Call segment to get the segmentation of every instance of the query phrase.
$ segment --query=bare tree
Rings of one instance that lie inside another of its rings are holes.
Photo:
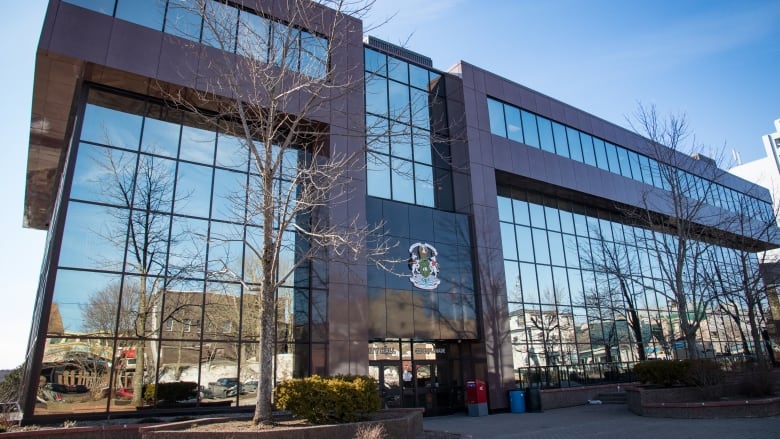
[[[700,160],[701,167],[709,178],[695,179],[688,169],[682,150],[689,136],[689,128],[685,115],[672,115],[662,119],[653,106],[647,107],[640,104],[632,124],[635,130],[647,138],[648,146],[658,161],[658,166],[641,170],[654,180],[658,179],[659,190],[650,190],[643,192],[640,208],[622,209],[630,222],[645,230],[630,238],[648,247],[660,275],[660,287],[654,282],[645,282],[644,287],[665,297],[675,307],[679,317],[681,333],[686,342],[687,355],[691,358],[698,358],[697,333],[706,315],[705,311],[715,297],[711,283],[706,282],[706,273],[712,272],[713,262],[706,257],[712,246],[712,230],[717,224],[716,209],[709,205],[718,195],[717,184],[724,172],[717,167],[714,160]]]
[[[351,17],[363,15],[370,2],[328,2],[329,9],[304,0],[290,0],[285,3],[286,24],[242,12],[222,2],[189,2],[187,12],[202,17],[204,42],[220,49],[224,59],[212,58],[206,77],[200,76],[198,89],[185,89],[159,84],[160,93],[168,100],[214,128],[222,135],[235,139],[248,154],[251,172],[249,183],[232,194],[234,221],[243,225],[242,232],[210,239],[240,243],[246,250],[248,259],[254,259],[259,263],[240,267],[226,259],[208,262],[221,266],[207,274],[213,279],[223,279],[241,283],[245,293],[258,297],[252,304],[258,310],[244,314],[256,316],[259,361],[258,392],[253,423],[272,422],[271,400],[274,360],[276,302],[279,288],[294,276],[296,269],[316,259],[355,264],[359,255],[368,259],[385,251],[387,246],[383,239],[367,240],[376,230],[365,224],[365,219],[342,214],[339,210],[352,196],[350,182],[362,174],[365,162],[365,141],[363,116],[356,118],[347,109],[349,95],[362,96],[363,70],[337,72],[328,68],[330,59],[344,56],[350,30],[359,31]],[[330,126],[320,121],[331,110],[344,116],[347,126]],[[363,134],[358,147],[346,144],[349,137]],[[181,76],[189,79],[198,74],[183,66]]]
[[[732,319],[739,330],[744,353],[755,355],[757,362],[763,365],[767,359],[762,348],[761,325],[764,320],[763,307],[767,298],[765,282],[759,267],[760,259],[765,253],[756,253],[766,249],[761,242],[774,242],[777,237],[776,213],[769,209],[758,208],[744,199],[739,205],[739,212],[731,217],[728,226],[733,235],[724,233],[723,237],[730,240],[734,246],[722,255],[727,263],[713,271],[709,280],[719,292],[717,299],[720,309]],[[745,313],[750,334],[750,343],[743,329]],[[749,348],[752,341],[753,351]]]
[[[646,357],[642,324],[637,306],[637,301],[642,291],[641,286],[641,273],[637,272],[638,263],[636,254],[631,252],[629,247],[622,237],[615,238],[615,243],[607,239],[601,231],[591,230],[597,236],[593,250],[586,248],[580,249],[582,267],[604,275],[599,277],[602,281],[585,295],[585,305],[591,308],[597,313],[601,310],[607,310],[613,315],[621,315],[625,317],[634,337],[638,360],[643,361]]]

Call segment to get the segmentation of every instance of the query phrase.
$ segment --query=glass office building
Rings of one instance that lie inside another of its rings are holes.
[[[769,193],[733,176],[721,175],[693,158],[650,150],[648,140],[589,114],[462,61],[446,71],[435,69],[429,58],[370,37],[362,40],[362,22],[350,17],[325,30],[325,21],[305,18],[337,16],[331,9],[303,2],[312,17],[299,16],[263,1],[232,2],[51,0],[38,49],[25,209],[25,226],[50,230],[32,327],[25,376],[25,418],[134,415],[140,409],[161,412],[236,410],[253,408],[258,375],[256,265],[252,250],[264,227],[241,202],[258,178],[247,149],[228,119],[211,125],[189,109],[174,105],[161,90],[202,90],[201,80],[211,62],[249,57],[269,64],[291,62],[293,74],[324,81],[343,76],[360,77],[358,86],[318,108],[311,121],[325,133],[330,147],[358,153],[366,165],[350,182],[348,201],[324,208],[330,222],[361,220],[394,244],[384,268],[361,261],[300,260],[309,218],[284,231],[279,267],[294,267],[275,291],[274,381],[311,375],[366,374],[377,378],[387,407],[424,407],[432,415],[462,410],[465,381],[478,378],[488,384],[490,410],[508,409],[506,390],[529,383],[542,370],[566,370],[545,383],[552,386],[581,385],[596,372],[627,370],[637,360],[682,358],[680,315],[664,290],[659,251],[648,243],[667,236],[626,217],[627,208],[641,208],[641,193],[661,196],[671,189],[662,176],[672,165],[686,183],[686,195],[719,212],[748,212],[754,219],[771,212]],[[744,327],[717,305],[696,309],[702,321],[697,342],[703,355],[716,356],[742,350]],[[709,239],[704,265],[729,270],[743,251],[775,247],[771,240]],[[593,263],[600,249],[609,247],[628,255],[636,282],[624,290],[610,273]],[[311,158],[303,147],[286,151],[273,187],[284,191],[295,168]],[[150,384],[193,383],[192,399],[166,405]],[[294,50],[274,56],[277,35],[294,35]],[[217,30],[205,24],[192,5],[230,24]],[[144,409],[130,404],[139,375],[146,389]],[[267,44],[247,48],[243,41],[249,33],[267,35]]]

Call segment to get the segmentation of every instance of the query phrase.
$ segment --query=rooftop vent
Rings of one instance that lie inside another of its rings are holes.
[[[708,157],[700,153],[695,153],[690,156],[695,159],[696,159],[717,167],[717,164],[714,159]]]
[[[394,56],[428,68],[433,68],[432,61],[429,57],[424,56],[420,54],[371,36],[364,36],[364,43],[370,47],[380,50]]]

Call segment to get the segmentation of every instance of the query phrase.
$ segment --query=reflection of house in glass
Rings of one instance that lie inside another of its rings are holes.
[[[749,352],[744,303],[700,303],[681,316],[659,261],[671,254],[654,244],[668,242],[675,218],[662,201],[670,192],[665,173],[685,182],[686,199],[703,202],[711,219],[743,214],[755,219],[772,211],[768,192],[721,171],[708,162],[667,149],[609,122],[463,61],[443,72],[428,57],[362,34],[362,21],[306,0],[289,1],[280,9],[276,2],[160,1],[151,9],[130,1],[51,0],[37,54],[25,206],[25,225],[50,231],[30,338],[23,412],[27,420],[130,415],[168,413],[154,396],[158,384],[189,381],[200,394],[183,401],[165,401],[178,410],[208,410],[211,402],[242,408],[253,407],[259,369],[259,303],[263,258],[257,255],[266,229],[281,235],[274,293],[274,381],[313,375],[368,374],[377,380],[387,407],[424,407],[428,416],[463,410],[465,382],[478,378],[487,384],[490,410],[508,409],[507,391],[517,383],[585,385],[622,374],[640,359],[675,359],[684,357],[683,319],[701,319],[696,341],[700,355],[714,357]],[[244,72],[218,84],[238,87],[230,93],[208,81],[217,66],[240,69],[248,65],[267,73],[285,70],[280,107],[260,106],[259,115],[278,108],[280,121],[297,120],[305,128],[283,152],[277,135],[265,145],[217,109],[233,96],[269,97],[253,89]],[[359,170],[350,170],[331,193],[337,196],[281,228],[285,209],[304,204],[295,173],[333,153],[354,154]],[[707,232],[702,261],[686,261],[687,274],[733,271],[740,252],[771,248],[778,244],[765,237],[740,242],[741,233],[703,220],[696,228]],[[376,235],[359,242],[357,257],[326,248],[312,233],[321,224],[377,228]],[[280,165],[268,175],[271,189],[262,193],[257,163],[249,156],[248,139]],[[648,212],[668,220],[667,227],[645,227],[628,213],[643,208],[642,200],[660,201]],[[251,201],[261,194],[278,200],[267,221]],[[368,255],[372,243],[385,237],[391,245],[378,263]],[[201,92],[213,100],[187,106],[173,100]],[[329,94],[308,113],[300,107],[325,87]],[[346,78],[355,81],[340,89],[332,82]],[[211,32],[220,19],[224,33]],[[413,273],[428,281],[411,283]]]

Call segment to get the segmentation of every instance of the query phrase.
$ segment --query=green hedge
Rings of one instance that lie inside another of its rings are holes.
[[[278,384],[274,389],[274,403],[279,408],[288,410],[295,416],[318,424],[332,422],[353,422],[359,420],[367,414],[379,410],[381,406],[381,399],[375,379],[364,376],[338,376],[331,378],[323,378],[315,375],[307,378],[287,380]]]
[[[714,361],[705,359],[698,360],[693,360],[667,361],[663,360],[647,361],[636,364],[633,370],[641,382],[668,387],[675,385],[694,386],[702,387],[717,384],[723,380],[723,373],[718,363]]]

